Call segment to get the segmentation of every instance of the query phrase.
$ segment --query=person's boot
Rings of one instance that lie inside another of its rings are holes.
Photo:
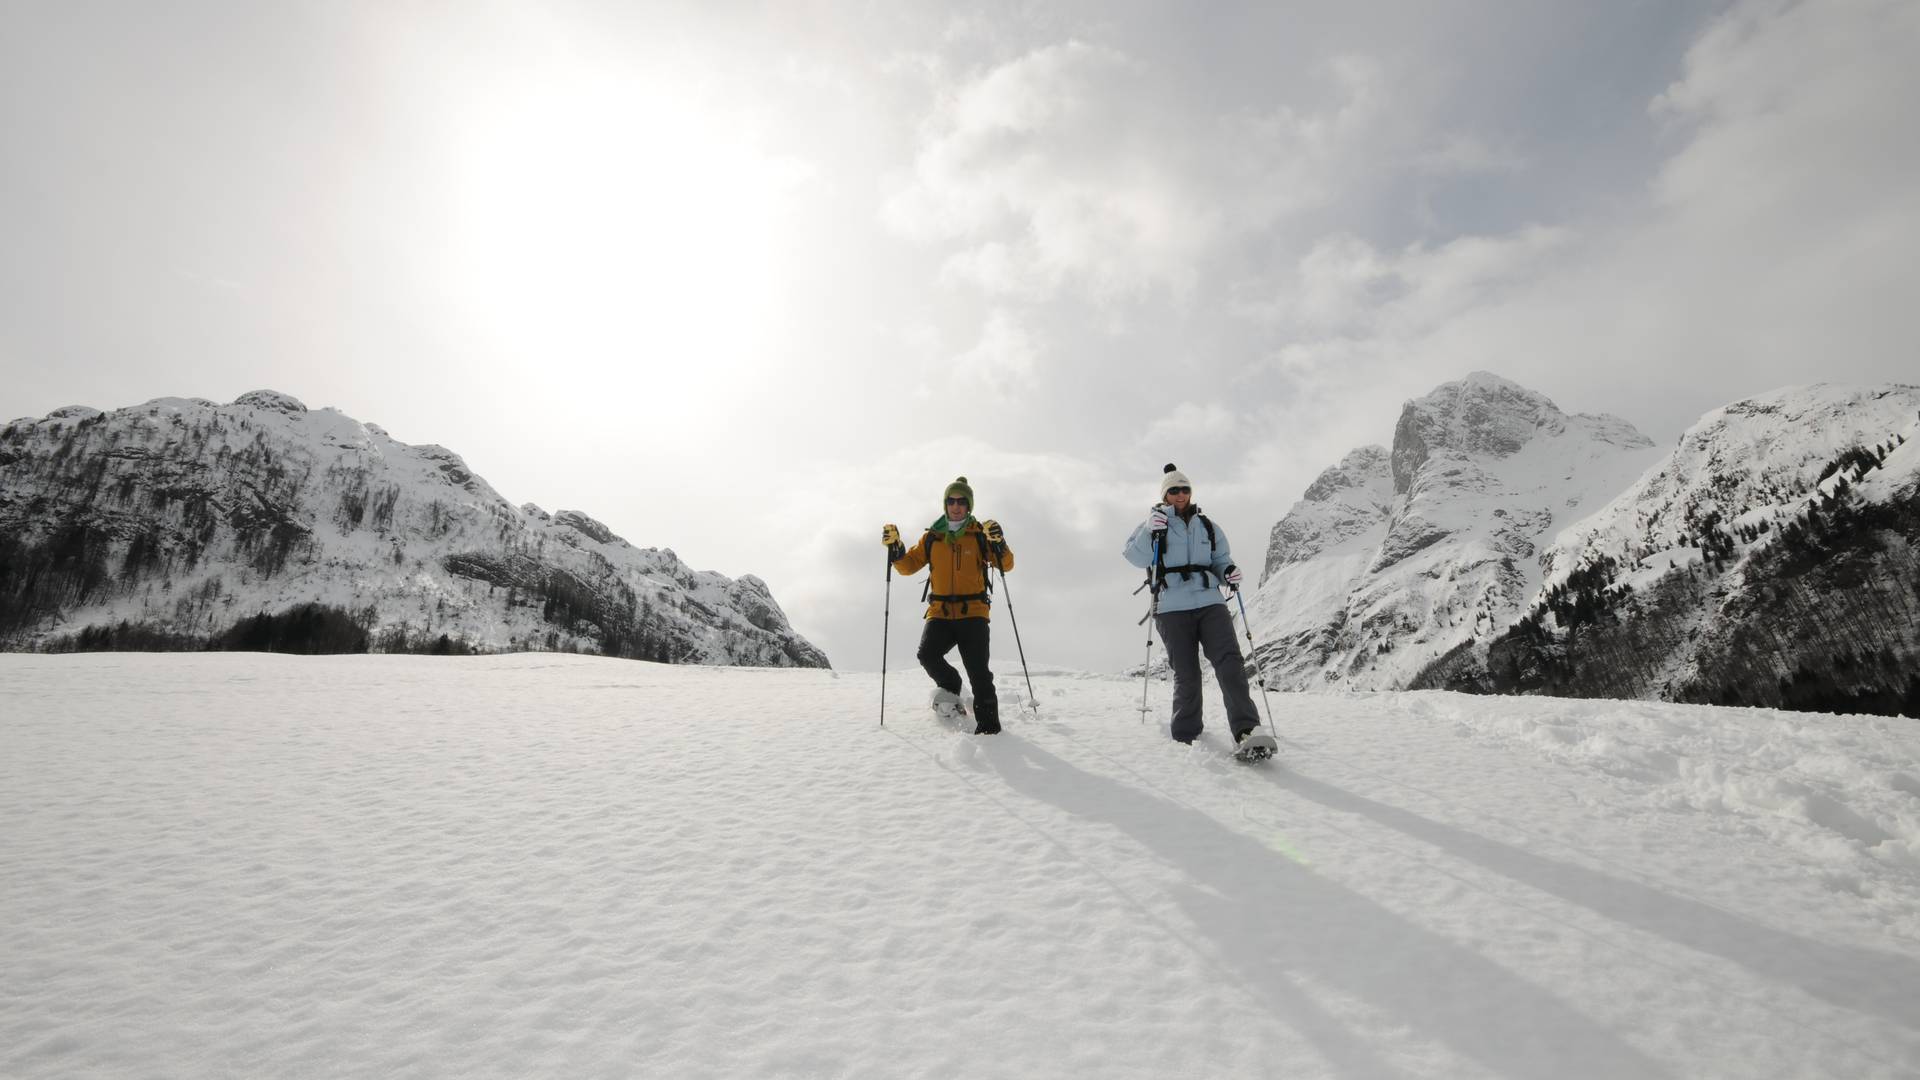
[[[976,722],[975,735],[997,734],[1001,732],[1001,726],[998,717],[997,701],[991,701],[982,707],[977,698],[972,700],[973,712]]]

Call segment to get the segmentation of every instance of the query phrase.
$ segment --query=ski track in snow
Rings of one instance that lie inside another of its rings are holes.
[[[1209,686],[1209,732],[1194,749],[1166,741],[1164,683],[1140,723],[1138,680],[1039,671],[1037,716],[1020,710],[1020,669],[999,660],[1007,735],[978,739],[932,722],[920,672],[891,675],[882,729],[877,674],[674,667],[549,655],[471,658],[125,655],[0,658],[0,1076],[495,1076],[850,1077],[1893,1077],[1920,1073],[1920,733],[1901,721],[1622,702],[1471,698],[1445,694],[1271,695],[1283,750],[1267,767],[1231,761]]]

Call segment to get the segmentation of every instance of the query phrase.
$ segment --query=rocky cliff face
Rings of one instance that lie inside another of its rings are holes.
[[[1262,582],[1250,607],[1260,657],[1269,685],[1293,689],[1390,689],[1407,687],[1440,658],[1465,654],[1483,659],[1490,642],[1524,611],[1542,572],[1535,558],[1557,532],[1619,490],[1657,455],[1648,440],[1616,417],[1565,414],[1545,397],[1494,375],[1478,372],[1405,405],[1390,449],[1364,446],[1321,475],[1272,532]]]
[[[1564,534],[1542,557],[1543,583],[1525,618],[1491,647],[1484,665],[1446,664],[1431,674],[1437,686],[1920,715],[1920,486],[1920,387],[1863,388],[1823,385],[1777,391],[1714,410],[1687,432],[1675,450],[1601,511]]]
[[[1386,448],[1369,446],[1350,452],[1339,464],[1322,472],[1287,516],[1271,529],[1263,580],[1288,565],[1313,560],[1373,531],[1390,516],[1395,491]]]
[[[311,410],[287,395],[261,390],[225,406],[198,399],[162,399],[108,413],[76,406],[0,429],[0,648],[71,647],[79,637],[106,647],[152,642],[179,648],[221,640],[245,620],[313,604],[342,613],[372,649],[413,650],[432,644],[490,650],[575,650],[672,662],[825,667],[828,658],[793,630],[762,580],[691,571],[669,550],[634,547],[585,513],[511,506],[453,452],[437,445],[410,446],[332,409]]]

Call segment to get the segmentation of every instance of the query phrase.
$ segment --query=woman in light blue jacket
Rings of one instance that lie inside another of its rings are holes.
[[[1225,699],[1228,721],[1236,746],[1257,747],[1270,753],[1275,744],[1268,733],[1260,730],[1258,712],[1250,696],[1245,661],[1234,638],[1232,621],[1221,586],[1239,587],[1242,575],[1233,562],[1226,534],[1203,514],[1192,500],[1192,485],[1184,474],[1168,463],[1160,482],[1161,501],[1132,533],[1122,554],[1135,567],[1147,568],[1157,596],[1156,628],[1165,646],[1175,680],[1170,733],[1175,741],[1191,744],[1202,731],[1200,652],[1209,660]]]

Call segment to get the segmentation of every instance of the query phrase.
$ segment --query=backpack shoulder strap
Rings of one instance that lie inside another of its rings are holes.
[[[994,567],[995,563],[990,550],[990,544],[985,535],[983,529],[977,529],[973,533],[980,556],[982,577],[986,593],[990,595],[993,589],[991,571]]]

